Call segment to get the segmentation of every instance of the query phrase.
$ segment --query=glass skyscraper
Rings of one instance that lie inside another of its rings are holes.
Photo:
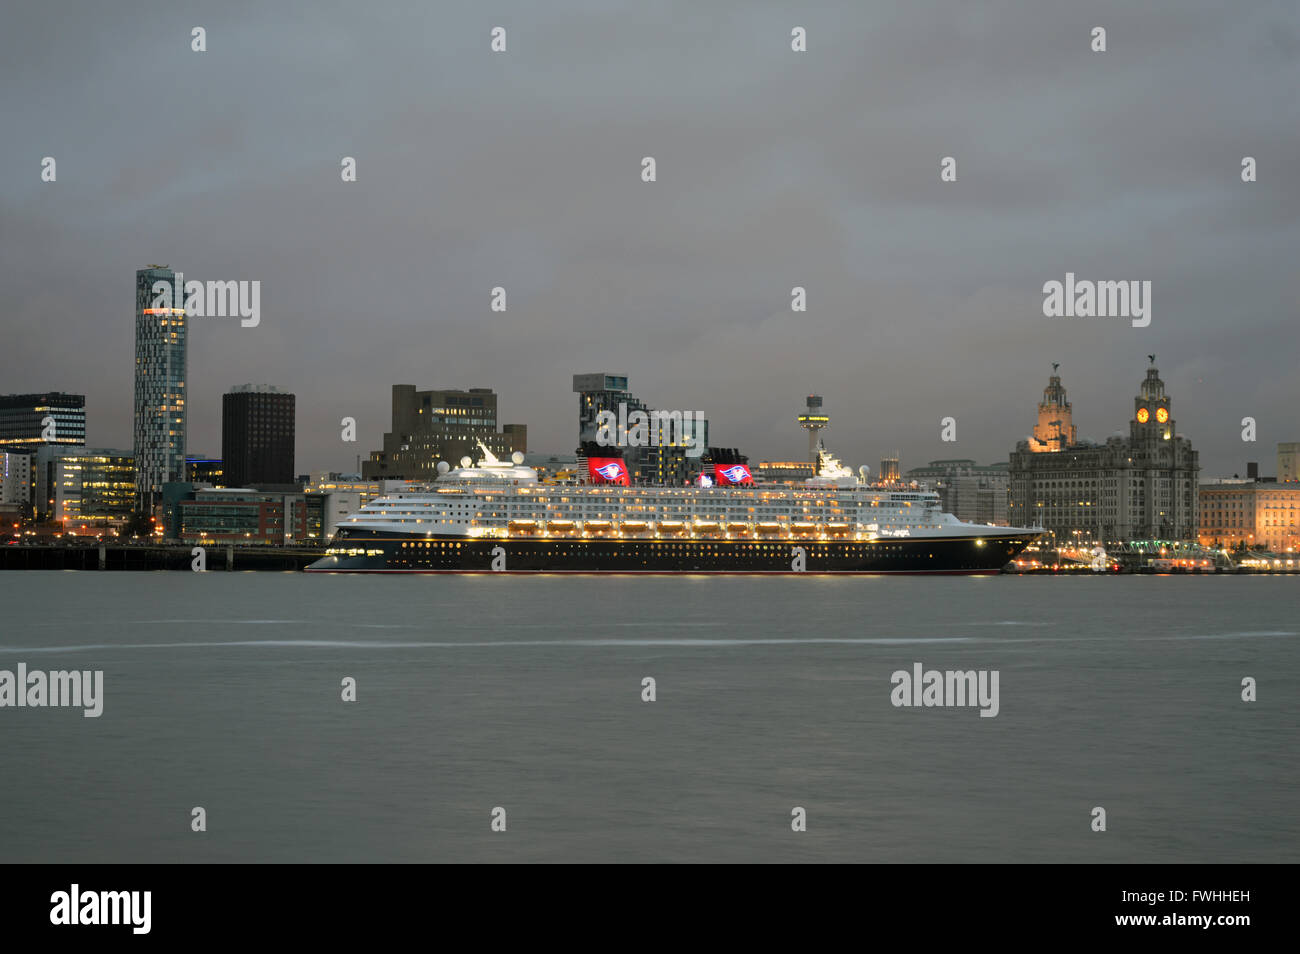
[[[136,271],[134,414],[134,444],[136,502],[140,512],[152,513],[160,506],[163,483],[186,480],[185,448],[186,440],[185,390],[187,355],[187,319],[184,308],[184,289],[175,272],[168,267],[151,265]],[[161,282],[167,291],[154,289]]]

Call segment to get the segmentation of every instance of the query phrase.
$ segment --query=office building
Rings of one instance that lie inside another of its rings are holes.
[[[1230,549],[1241,547],[1266,550],[1278,553],[1294,553],[1300,546],[1300,483],[1258,477],[1258,467],[1250,466],[1246,478],[1225,478],[1203,482],[1199,490],[1200,512],[1199,542],[1206,546]]]
[[[227,487],[245,487],[267,485],[294,486],[295,424],[295,395],[274,386],[246,384],[233,388],[222,397],[222,451],[223,481]]]
[[[339,523],[375,498],[401,492],[409,488],[411,482],[403,480],[368,480],[356,473],[316,472],[309,475],[304,486],[307,492],[323,495],[325,499],[324,516],[326,538],[332,537]]]
[[[966,522],[1008,525],[1008,493],[1010,481],[1009,463],[978,465],[973,459],[943,459],[929,462],[926,466],[910,469],[906,475],[908,481],[923,482],[940,494],[942,508]]]
[[[1114,436],[1101,443],[1078,440],[1069,413],[1070,407],[1058,377],[1054,373],[1040,408],[1034,436],[1019,443],[1010,460],[1009,524],[1016,526],[1041,526],[1051,532],[1057,543],[1118,542],[1133,540],[1194,540],[1199,536],[1198,455],[1187,438],[1177,434],[1170,399],[1153,360],[1135,398],[1128,436]]]
[[[85,444],[86,412],[84,395],[59,392],[0,395],[0,451],[31,449],[47,444],[80,446]]]
[[[222,487],[226,486],[224,478],[224,465],[222,459],[214,459],[202,454],[186,455],[186,482],[204,484],[214,487]]]
[[[29,452],[0,451],[0,521],[15,522],[28,519],[32,514],[33,484],[33,469],[34,455]]]
[[[194,488],[177,500],[176,511],[179,528],[175,533],[184,543],[217,544],[223,543],[280,546],[322,544],[325,538],[328,494],[259,491],[245,488]]]
[[[105,448],[70,447],[47,445],[38,450],[35,456],[36,476],[36,495],[34,505],[37,519],[59,523],[67,530],[93,529],[121,525],[129,520],[135,505],[134,461],[130,451]]]
[[[1294,483],[1300,480],[1300,443],[1294,442],[1277,444],[1277,481],[1284,483]]]
[[[475,461],[481,459],[480,441],[497,457],[507,460],[514,451],[527,452],[527,426],[509,423],[497,431],[497,395],[489,388],[419,391],[412,385],[394,385],[392,389],[392,430],[384,434],[382,450],[372,452],[362,466],[362,476],[367,479],[434,480],[437,475],[437,464],[443,460],[456,467],[463,456]]]

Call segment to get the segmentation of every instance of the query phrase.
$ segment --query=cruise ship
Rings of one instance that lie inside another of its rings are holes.
[[[480,443],[483,457],[476,465],[464,457],[458,469],[440,462],[438,479],[423,487],[375,499],[340,524],[323,557],[306,568],[310,572],[475,573],[645,573],[995,574],[1041,534],[1042,530],[970,524],[942,511],[937,492],[875,485],[844,467],[819,444],[818,475],[796,486],[755,484],[745,464],[717,465],[695,487],[631,486],[620,458],[589,461],[590,482],[571,485],[541,483],[520,453],[502,462]]]

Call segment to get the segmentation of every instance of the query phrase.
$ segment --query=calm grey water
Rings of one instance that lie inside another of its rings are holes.
[[[260,573],[0,573],[0,669],[104,669],[105,712],[96,720],[69,709],[0,708],[0,861],[1193,861],[1300,861],[1297,788],[1300,760],[1300,578],[1074,578],[334,577]],[[981,719],[976,709],[892,707],[890,673],[918,662],[927,668],[1000,670],[1000,715]],[[208,832],[190,832],[191,807],[207,809]],[[340,701],[342,677],[357,678],[358,702]],[[1258,679],[1258,702],[1241,702],[1242,677]],[[790,831],[792,807],[807,809],[807,832]],[[1107,832],[1090,831],[1092,807],[1107,809]],[[657,702],[641,702],[642,677],[657,680]],[[506,809],[507,831],[491,832],[491,811]]]

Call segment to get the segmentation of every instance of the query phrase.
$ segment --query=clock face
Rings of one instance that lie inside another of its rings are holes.
[[[1161,423],[1166,423],[1169,418],[1169,411],[1165,408],[1162,407],[1157,410],[1156,414],[1157,420]]]
[[[1146,423],[1149,419],[1149,413],[1148,409],[1144,407],[1139,409],[1137,413],[1137,421],[1140,423]]]

